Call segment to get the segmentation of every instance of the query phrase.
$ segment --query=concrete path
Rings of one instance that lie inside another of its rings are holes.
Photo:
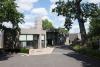
[[[61,47],[56,47],[53,52],[52,54],[46,55],[41,55],[27,56],[22,56],[19,54],[15,54],[11,56],[12,55],[8,56],[4,55],[3,57],[5,58],[0,59],[0,67],[100,67],[100,61],[93,59],[87,57],[74,52],[75,51],[70,50],[68,46],[63,46]],[[0,57],[2,57],[1,55]]]
[[[47,47],[47,48],[35,49],[30,49],[29,51],[29,55],[40,55],[51,54],[53,52],[54,48],[52,47]]]

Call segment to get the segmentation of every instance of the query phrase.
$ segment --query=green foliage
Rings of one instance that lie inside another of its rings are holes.
[[[25,48],[21,48],[20,51],[20,53],[29,53],[29,49]]]
[[[100,48],[99,44],[100,46],[100,36],[95,36],[93,37],[89,37],[88,40],[87,44],[89,44],[86,46],[92,49],[99,49]]]
[[[18,27],[18,23],[22,23],[23,21],[23,14],[22,14],[19,12],[18,12],[16,8],[18,7],[16,3],[15,4],[15,0],[0,0],[0,23],[2,24],[4,22],[11,22],[13,26],[13,28]]]
[[[19,29],[14,28],[16,29],[9,28],[5,28],[4,35],[4,48],[10,49],[14,49],[19,48],[19,44],[18,43],[19,39],[18,35],[19,37]]]
[[[83,47],[79,45],[73,45],[75,46],[71,46],[75,51],[88,56],[90,57],[94,57],[95,58],[100,59],[100,51],[98,50],[92,49],[88,47],[87,49],[87,47]]]
[[[95,50],[87,48],[80,48],[82,49],[78,50],[78,52],[89,56],[92,57],[99,59],[100,59],[100,51],[99,50]]]
[[[74,0],[65,2],[60,0],[61,1],[56,2],[57,7],[52,10],[53,12],[57,12],[59,17],[59,15],[62,15],[66,17],[65,26],[67,29],[70,29],[71,27],[72,22],[73,24],[72,20],[75,19],[81,18],[85,21],[84,22],[86,21],[88,17],[94,17],[98,15],[96,11],[97,9],[97,5],[92,3],[83,3],[81,4],[80,2],[80,10],[78,10],[78,6],[75,4],[78,4],[77,0],[76,1]],[[84,16],[84,20],[83,18]]]
[[[19,23],[23,23],[24,22],[23,19],[24,18],[23,14],[17,11],[17,7],[18,7],[16,3],[15,4],[15,0],[0,0],[0,28],[2,31],[3,29],[5,33],[6,30],[7,33],[6,34],[9,34],[7,35],[6,35],[6,39],[4,39],[5,41],[4,42],[8,44],[9,48],[15,48],[15,45],[19,46],[17,45],[19,44],[17,44],[19,35],[20,29],[18,25]],[[1,24],[4,22],[11,22],[13,26],[11,29],[7,29],[6,27]]]
[[[54,28],[52,24],[49,20],[46,19],[42,21],[42,25],[44,30],[53,29]]]
[[[92,18],[91,22],[90,23],[88,37],[89,37],[88,42],[88,46],[92,48],[93,49],[99,49],[100,41],[100,30],[99,32],[100,28],[100,9],[97,10],[99,15],[96,17]]]
[[[73,45],[73,49],[78,50],[82,47],[79,45]]]
[[[57,7],[56,7],[51,11],[54,12],[58,13],[58,16],[61,15],[66,17],[65,22],[65,26],[69,31],[73,23],[74,22],[72,21],[77,19],[79,23],[80,30],[82,42],[82,44],[84,44],[87,38],[86,36],[86,32],[84,24],[87,20],[87,18],[95,17],[99,15],[97,11],[98,7],[96,4],[92,3],[81,3],[82,0],[67,0],[66,2],[62,0],[58,0],[60,1],[56,2]]]
[[[98,15],[96,11],[97,11],[97,5],[92,3],[81,3],[78,5],[78,3],[77,0],[75,1],[75,0],[70,1],[69,0],[67,2],[61,1],[61,0],[57,2],[56,2],[57,7],[52,10],[53,12],[57,12],[58,13],[58,17],[59,15],[62,15],[66,17],[66,21],[65,21],[65,27],[67,27],[68,29],[70,29],[70,27],[73,22],[72,22],[73,19],[83,18],[84,21],[84,23],[88,17],[94,17]],[[78,10],[78,7],[79,7],[79,10]],[[79,6],[79,5],[81,5]],[[84,17],[84,18],[83,17]]]
[[[100,28],[100,10],[99,8],[98,11],[99,16],[98,16],[94,18],[93,17],[90,23],[89,32],[89,36],[92,37],[96,36],[100,36],[100,30],[99,32]]]
[[[60,34],[66,35],[68,32],[69,31],[64,28],[58,28],[59,35]]]

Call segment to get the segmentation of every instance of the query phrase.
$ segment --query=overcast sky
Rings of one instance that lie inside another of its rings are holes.
[[[25,28],[29,28],[34,26],[34,23],[35,17],[40,16],[43,18],[41,19],[47,19],[53,23],[51,24],[55,25],[53,26],[57,28],[60,27],[64,27],[64,23],[65,19],[63,16],[58,16],[54,13],[52,13],[51,9],[52,11],[52,7],[53,9],[56,5],[54,3],[59,0],[16,0],[17,5],[18,3],[19,8],[17,8],[19,12],[23,13],[25,17],[24,19],[25,23],[24,24],[20,24],[19,23],[20,27]],[[72,29],[69,31],[72,33],[78,33],[79,31],[79,27],[77,21],[77,19],[73,25],[72,24]],[[100,0],[83,0],[83,2],[92,2],[96,3],[100,2]],[[90,22],[86,23],[85,22],[86,29],[88,29],[89,23]],[[9,22],[8,24],[6,23],[3,24],[7,24],[5,25],[10,26]]]

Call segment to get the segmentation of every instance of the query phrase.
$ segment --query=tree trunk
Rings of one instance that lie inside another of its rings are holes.
[[[80,2],[83,0],[76,0],[76,4],[77,12],[77,17],[79,24],[81,37],[82,43],[82,45],[85,45],[87,39],[86,34],[86,32],[84,24],[83,14],[81,9]]]
[[[83,19],[78,19],[80,30],[81,37],[82,43],[82,45],[85,45],[87,39],[86,32]]]

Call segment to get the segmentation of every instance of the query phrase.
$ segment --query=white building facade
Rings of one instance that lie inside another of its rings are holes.
[[[0,49],[3,48],[3,32],[0,31]]]
[[[43,30],[42,25],[42,19],[41,18],[37,18],[35,22],[35,27],[27,29],[21,29],[21,33],[19,39],[21,47],[32,48],[38,49],[39,48],[46,48],[47,47],[46,42],[46,30]]]

